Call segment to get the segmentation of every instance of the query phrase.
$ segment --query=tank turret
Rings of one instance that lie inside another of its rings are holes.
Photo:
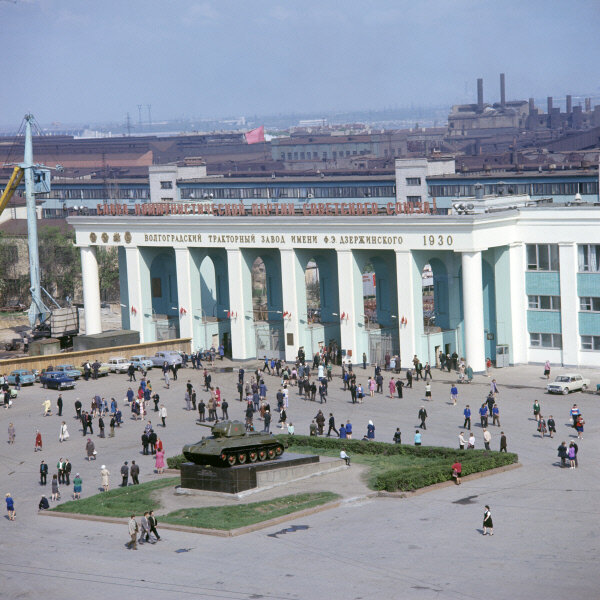
[[[210,428],[212,435],[204,438],[197,443],[184,446],[183,453],[186,459],[196,464],[223,467],[233,466],[239,464],[261,462],[277,458],[283,454],[284,445],[275,438],[271,433],[246,431],[244,423],[237,421],[221,421],[213,425],[201,423],[199,425]]]

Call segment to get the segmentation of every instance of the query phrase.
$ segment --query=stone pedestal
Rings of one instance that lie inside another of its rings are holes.
[[[276,460],[226,467],[201,466],[190,462],[181,464],[181,488],[236,494],[257,487],[261,472],[288,469],[319,462],[319,456],[294,454],[286,454]]]

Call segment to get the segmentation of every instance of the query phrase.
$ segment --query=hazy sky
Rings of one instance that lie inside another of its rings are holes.
[[[138,104],[151,104],[153,120],[182,117],[210,118],[223,116],[377,108],[415,104],[436,105],[466,101],[465,86],[468,82],[469,98],[474,98],[476,77],[484,77],[484,100],[495,101],[499,98],[498,73],[506,72],[508,99],[600,92],[600,0],[501,0],[378,0],[284,0],[96,0],[0,0],[0,17],[3,75],[0,91],[0,124],[19,123],[24,113],[31,110],[41,123],[114,120],[122,121],[128,110],[135,124]]]

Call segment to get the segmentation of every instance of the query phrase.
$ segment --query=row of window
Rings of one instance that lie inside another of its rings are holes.
[[[244,188],[210,188],[180,187],[181,199],[196,199],[209,198],[229,200],[252,199],[288,199],[329,198],[333,199],[352,198],[395,198],[395,186],[383,185],[379,186],[343,186],[321,187],[284,187]]]
[[[562,348],[562,334],[536,333],[530,333],[530,346],[533,347],[560,349]],[[600,335],[581,335],[581,350],[600,350]]]
[[[523,183],[489,184],[484,184],[484,194],[488,195],[505,194],[528,194],[532,196],[573,195],[577,193],[584,195],[598,194],[598,181],[591,181],[589,182],[551,183]],[[433,185],[429,186],[429,194],[433,197],[471,197],[475,196],[475,189],[474,184],[467,184],[459,185],[455,184],[453,185]]]
[[[528,308],[532,310],[542,310],[561,311],[561,301],[560,296],[528,295]],[[600,297],[580,297],[580,311],[591,312],[600,312]]]
[[[531,271],[559,271],[559,250],[557,244],[527,244],[527,269]],[[578,268],[579,272],[600,272],[600,244],[580,244],[577,249],[578,253]]]
[[[48,194],[44,196],[51,199],[70,200],[72,199],[79,200],[91,199],[102,200],[110,197],[118,199],[149,199],[149,189],[143,188],[125,188],[121,186],[113,185],[108,185],[106,189],[70,189],[66,190],[54,189]]]
[[[280,160],[291,160],[319,160],[319,153],[315,151],[312,152],[308,151],[296,151],[292,152],[280,152]],[[371,153],[367,148],[359,151],[355,150],[352,151],[348,150],[331,151],[331,156],[333,159],[360,155],[365,155]],[[321,151],[321,159],[327,159],[330,157],[328,151]]]

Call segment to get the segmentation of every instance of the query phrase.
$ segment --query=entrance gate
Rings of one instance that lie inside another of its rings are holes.
[[[370,363],[384,367],[386,353],[391,357],[399,355],[399,343],[397,331],[378,329],[376,330],[369,330],[368,334],[369,344],[369,351],[368,358]]]
[[[279,323],[259,322],[254,324],[256,348],[256,355],[258,359],[264,356],[285,359],[284,335],[283,324]]]

